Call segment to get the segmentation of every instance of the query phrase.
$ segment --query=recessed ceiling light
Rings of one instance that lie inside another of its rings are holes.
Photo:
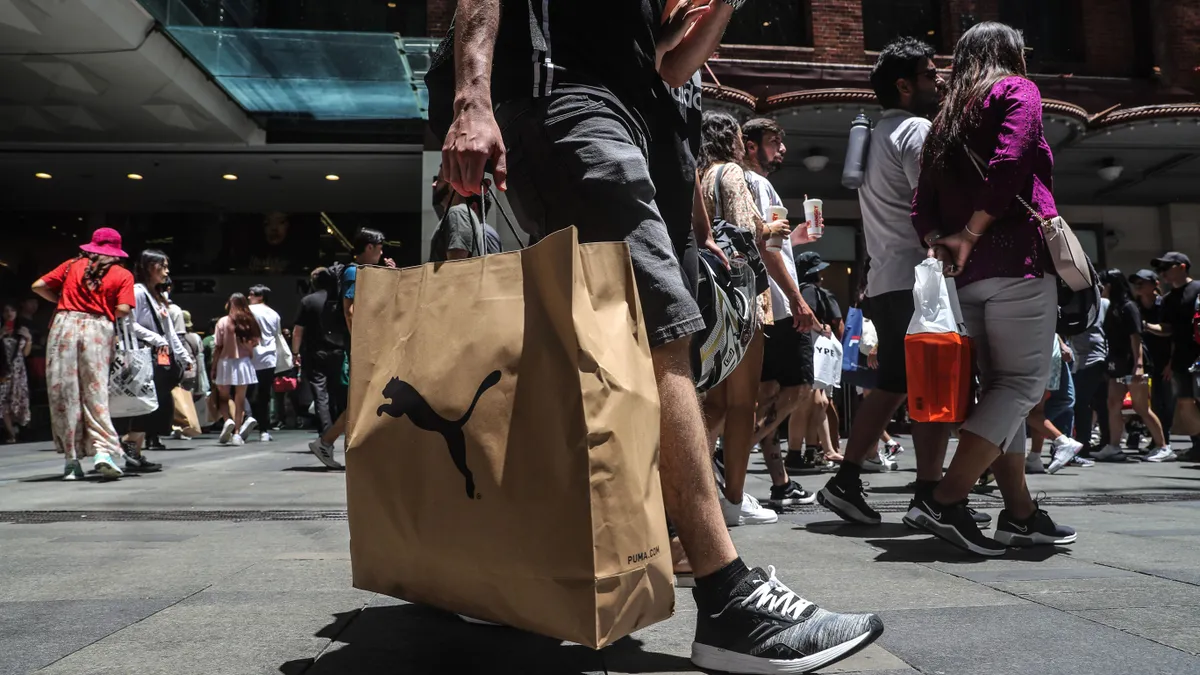
[[[144,177],[140,174],[134,173],[130,173],[126,175],[128,179],[137,181],[138,180],[142,180]]]
[[[335,174],[329,174],[324,177],[328,181],[336,181],[340,180],[340,176],[339,176]]]
[[[222,176],[223,179],[229,181],[234,181],[238,180],[238,176],[234,174],[229,174],[227,173]]]
[[[41,179],[51,179],[52,175],[48,173],[44,172],[38,172],[34,174],[36,178]]]
[[[397,4],[394,2],[388,2],[387,5],[388,8],[396,8]]]

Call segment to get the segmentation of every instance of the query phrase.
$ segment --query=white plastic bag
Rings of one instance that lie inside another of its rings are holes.
[[[908,334],[931,333],[955,333],[966,335],[954,283],[947,280],[943,274],[941,261],[928,257],[916,266],[913,293],[915,310],[907,331]]]
[[[109,380],[109,414],[114,419],[134,417],[154,412],[159,407],[154,379],[154,358],[152,348],[141,346],[133,333],[129,317],[115,321],[117,343],[112,361]]]
[[[840,387],[842,370],[843,350],[841,343],[836,340],[814,332],[813,336],[814,344],[814,387],[828,390]]]

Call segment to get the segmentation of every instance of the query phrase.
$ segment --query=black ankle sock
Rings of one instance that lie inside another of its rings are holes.
[[[918,479],[915,483],[915,493],[919,496],[925,494],[930,496],[936,488],[940,481],[931,481]]]
[[[861,477],[861,472],[862,468],[861,464],[856,464],[848,460],[842,462],[837,472],[835,477],[839,482],[846,481],[859,481]]]
[[[709,575],[695,578],[695,587],[700,600],[706,602],[711,606],[724,604],[741,581],[750,571],[739,556],[733,561],[719,570]]]

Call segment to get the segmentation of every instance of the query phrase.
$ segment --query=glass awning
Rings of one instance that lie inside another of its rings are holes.
[[[319,121],[416,120],[427,119],[428,99],[423,80],[436,39],[403,37],[395,33],[329,30],[307,30],[256,27],[257,5],[253,0],[225,0],[201,3],[196,0],[141,0],[172,38],[240,105],[250,114],[289,117]]]

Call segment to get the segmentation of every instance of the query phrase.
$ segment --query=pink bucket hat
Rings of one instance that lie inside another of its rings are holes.
[[[127,258],[128,254],[121,249],[122,239],[119,232],[111,228],[99,228],[94,233],[91,242],[80,247],[84,252],[123,258]]]

